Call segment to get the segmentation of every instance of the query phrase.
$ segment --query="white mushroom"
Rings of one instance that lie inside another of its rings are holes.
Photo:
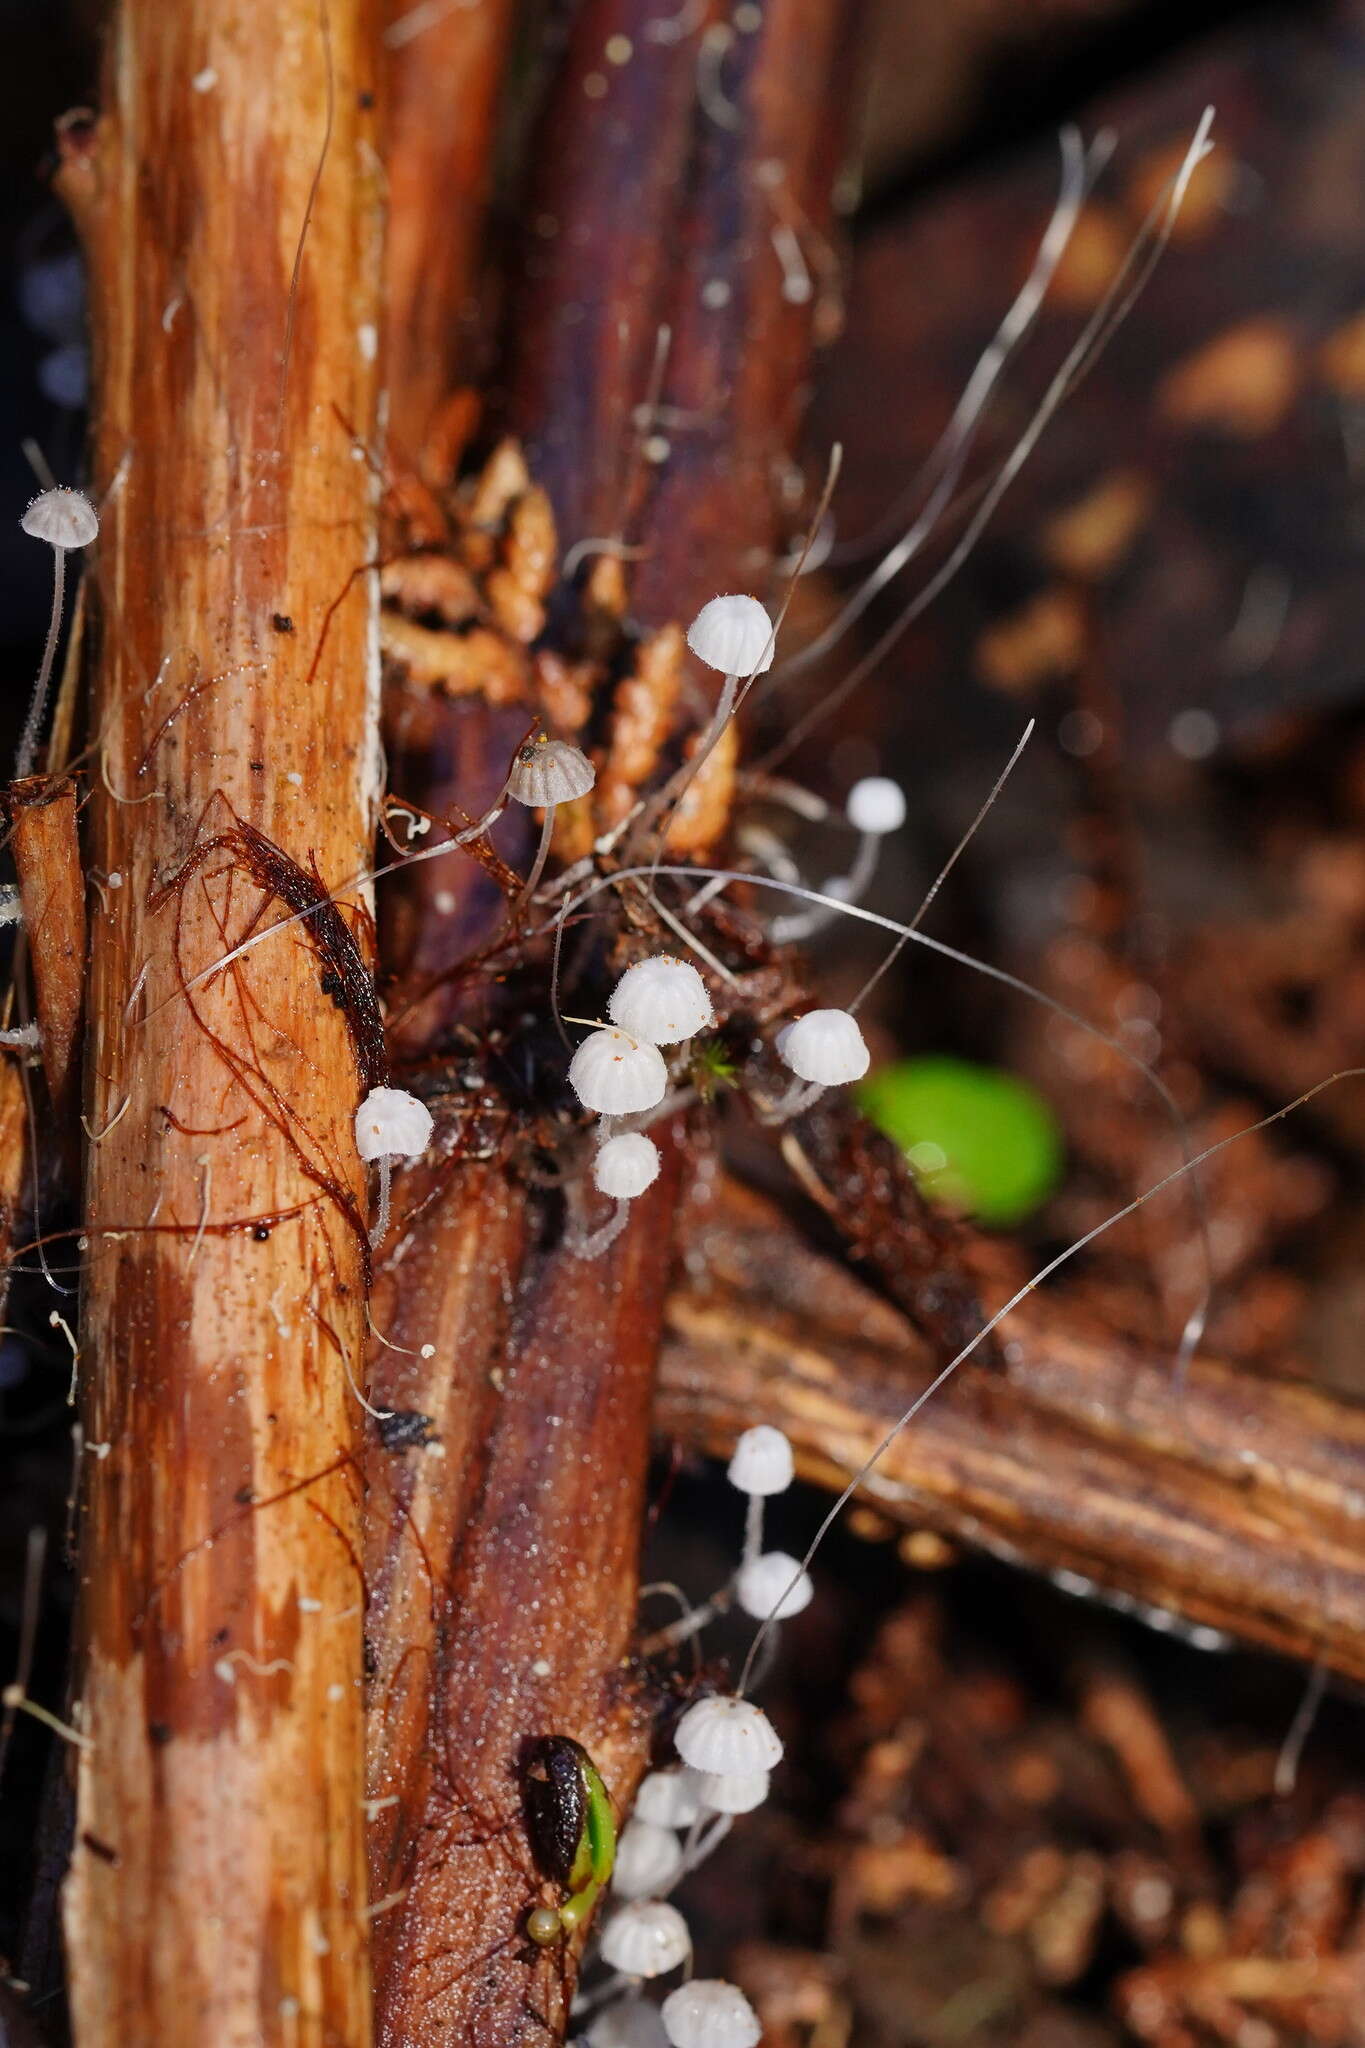
[[[846,820],[860,834],[858,848],[849,873],[825,878],[820,891],[825,896],[850,905],[862,900],[876,872],[882,839],[901,828],[907,814],[906,797],[900,785],[886,776],[871,776],[856,782],[846,800]],[[780,944],[804,943],[838,914],[830,905],[818,905],[772,919],[769,929],[773,941]]]
[[[99,522],[95,507],[81,493],[66,487],[53,487],[32,500],[19,521],[24,532],[53,547],[54,585],[49,625],[39,673],[16,755],[15,778],[20,781],[33,773],[39,737],[60,632],[67,552],[86,547],[97,537]]]
[[[676,1834],[669,1828],[635,1817],[627,1823],[618,1840],[612,1876],[612,1889],[619,1897],[627,1899],[654,1897],[668,1889],[682,1870],[683,1852]]]
[[[598,1148],[593,1167],[594,1184],[602,1194],[627,1202],[645,1192],[658,1176],[661,1163],[659,1150],[649,1138],[640,1133],[626,1132],[609,1138]]]
[[[731,1815],[743,1814],[755,1810],[767,1800],[770,1787],[770,1773],[765,1769],[745,1772],[699,1774],[698,1781],[701,1803],[704,1810]]]
[[[596,777],[594,766],[584,753],[571,743],[542,736],[523,746],[519,751],[508,780],[509,794],[519,803],[532,808],[552,808],[585,795],[593,788]]]
[[[655,1046],[639,1042],[618,1029],[602,1029],[592,1032],[575,1051],[568,1070],[570,1084],[586,1108],[603,1115],[628,1115],[656,1107],[667,1091],[667,1070],[662,1056]]]
[[[634,1810],[638,1818],[661,1827],[682,1829],[690,1826],[700,1812],[699,1788],[701,1774],[685,1768],[650,1773],[641,1781]]]
[[[640,1900],[623,1905],[604,1923],[599,1947],[605,1963],[629,1977],[646,1979],[665,1974],[687,1959],[692,1945],[685,1920],[675,1907],[659,1900]]]
[[[356,1112],[354,1129],[357,1149],[362,1161],[379,1165],[379,1209],[369,1237],[372,1246],[381,1242],[388,1229],[391,1161],[395,1158],[414,1158],[426,1150],[431,1138],[434,1120],[423,1101],[408,1092],[390,1087],[376,1087],[367,1094]]]
[[[791,1444],[783,1432],[769,1425],[753,1425],[740,1436],[730,1462],[727,1475],[731,1484],[748,1496],[743,1554],[743,1565],[751,1564],[761,1553],[765,1498],[788,1489],[794,1476],[794,1462]]]
[[[670,2048],[659,2008],[641,1996],[628,1996],[613,2001],[594,2017],[588,2027],[586,2037],[589,2048]]]
[[[609,1018],[637,1038],[659,1045],[678,1043],[709,1027],[715,1021],[710,997],[696,968],[675,956],[661,955],[635,963],[623,975],[607,1004]]]
[[[521,747],[508,777],[507,791],[514,800],[530,808],[545,809],[537,851],[526,879],[508,911],[508,923],[512,925],[535,889],[545,866],[554,830],[555,808],[587,794],[595,784],[595,769],[585,754],[570,743],[541,736]]]
[[[830,1008],[813,1010],[786,1026],[778,1035],[775,1048],[781,1061],[799,1078],[820,1087],[837,1086],[863,1078],[870,1064],[870,1054],[855,1018],[847,1011]]]
[[[718,596],[702,606],[688,630],[687,643],[696,656],[725,677],[715,709],[688,760],[676,770],[646,808],[650,818],[675,808],[719,741],[735,711],[740,681],[770,669],[774,652],[774,630],[765,608],[754,598],[740,594]]]
[[[772,1551],[745,1560],[735,1578],[735,1597],[742,1610],[755,1619],[788,1620],[809,1606],[813,1591],[812,1582],[798,1560],[781,1551]]]
[[[673,1991],[663,2002],[661,2010],[664,2025],[671,2048],[755,2048],[762,2035],[762,2026],[752,2006],[739,1989],[721,1980],[695,1979]]]
[[[861,779],[850,790],[846,804],[846,814],[851,825],[860,833],[875,837],[886,836],[900,829],[906,818],[907,810],[905,794],[900,785],[889,777],[874,776]]]
[[[687,644],[694,654],[712,668],[731,678],[765,672],[771,665],[774,651],[772,622],[759,600],[745,594],[720,595],[704,604],[687,631]]]
[[[764,1712],[750,1702],[732,1696],[714,1695],[697,1702],[680,1717],[675,1733],[675,1745],[684,1762],[701,1771],[713,1774],[750,1773],[775,1766],[783,1755],[783,1744]]]
[[[731,1485],[747,1495],[769,1496],[784,1491],[791,1485],[794,1474],[794,1460],[790,1442],[782,1431],[770,1425],[760,1424],[746,1429],[738,1440],[728,1468],[727,1476]]]
[[[394,1156],[411,1157],[419,1155],[429,1144],[433,1128],[432,1114],[421,1100],[408,1092],[390,1087],[378,1087],[370,1090],[355,1115],[355,1139],[360,1157],[367,1163]]]
[[[63,552],[87,547],[98,535],[99,521],[95,508],[82,493],[68,487],[54,487],[40,494],[31,501],[20,521],[23,531]]]

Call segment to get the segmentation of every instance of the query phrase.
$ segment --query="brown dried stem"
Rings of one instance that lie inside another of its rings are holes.
[[[1181,1390],[1169,1354],[1125,1344],[1058,1292],[1028,1302],[1002,1325],[1003,1373],[969,1363],[888,1450],[861,1491],[883,1513],[914,1526],[929,1526],[1036,1569],[1070,1572],[1110,1594],[1302,1659],[1319,1659],[1346,1678],[1365,1680],[1365,1581],[1357,1536],[1365,1482],[1365,1414],[1296,1382],[1276,1381],[1201,1357]],[[788,1219],[759,1197],[728,1181],[694,1223],[692,1263],[708,1280],[684,1285],[670,1298],[657,1421],[664,1431],[721,1456],[749,1423],[770,1420],[791,1435],[804,1476],[839,1490],[947,1359],[900,1311],[834,1261],[817,1255]]]
[[[494,125],[514,14],[513,0],[487,0],[432,13],[417,0],[390,0],[387,32],[389,229],[385,276],[386,371],[391,395],[390,438],[398,460],[413,463],[423,456],[436,412],[468,367],[474,313],[473,285],[492,174]]]
[[[359,1478],[354,1453],[365,1275],[362,1184],[350,1128],[359,1086],[346,1023],[324,990],[307,924],[187,996],[184,984],[281,907],[231,849],[194,861],[196,845],[241,823],[334,886],[366,864],[372,840],[377,758],[370,585],[356,570],[375,554],[372,476],[350,438],[371,433],[378,258],[372,7],[359,0],[192,0],[173,8],[125,0],[111,24],[104,110],[95,129],[67,129],[62,183],[88,246],[97,365],[95,470],[104,506],[92,601],[99,632],[91,724],[101,756],[89,813],[92,862],[125,881],[94,925],[89,1001],[87,1230],[90,1245],[82,1357],[81,1590],[76,1837],[64,1908],[78,2048],[155,2041],[213,2048],[367,2041]]]
[[[497,1089],[503,1063],[463,1053],[497,993],[449,1003],[426,1048],[444,1047],[468,1094],[452,1099],[444,1165],[399,1178],[391,1269],[378,1276],[375,1322],[391,1344],[437,1347],[430,1361],[372,1349],[374,1403],[431,1416],[444,1456],[371,1447],[374,1701],[372,1870],[380,2039],[417,2048],[471,2035],[491,2048],[562,2034],[576,1957],[528,1959],[521,1929],[540,1892],[521,1826],[518,1763],[523,1743],[544,1733],[569,1733],[589,1747],[622,1807],[647,1757],[653,1716],[623,1679],[637,1608],[637,1559],[654,1365],[670,1265],[678,1166],[674,1157],[607,1256],[582,1262],[563,1247],[561,1216],[510,1175],[529,1146]],[[650,34],[656,0],[591,0],[578,11],[538,129],[530,243],[508,333],[509,424],[535,448],[566,541],[624,530],[649,558],[631,592],[631,616],[647,630],[686,616],[723,581],[765,588],[782,527],[772,471],[791,452],[815,309],[784,300],[761,164],[772,162],[810,220],[825,220],[840,57],[850,44],[849,13],[826,0],[783,0],[766,10],[761,32],[729,44],[723,75],[736,126],[719,125],[697,93],[700,35],[722,25],[718,8],[673,40]],[[439,815],[455,790],[467,811],[501,783],[521,710],[505,703],[413,701],[393,693],[404,792]],[[645,398],[661,320],[676,326],[665,396],[696,415],[644,479],[634,409]],[[452,863],[444,933],[428,909],[415,951],[434,970],[443,944],[452,964],[489,912]],[[728,785],[712,809],[711,834],[724,825]],[[509,1011],[525,1041],[525,999]]]
[[[11,785],[5,797],[28,951],[31,960],[43,1062],[53,1111],[62,1142],[70,1144],[77,1134],[78,1064],[86,963],[85,881],[81,869],[77,829],[77,795],[74,783],[34,775]]]

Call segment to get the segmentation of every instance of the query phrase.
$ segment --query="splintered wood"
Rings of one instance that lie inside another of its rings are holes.
[[[90,859],[96,873],[123,879],[95,911],[89,996],[87,1270],[80,1377],[85,1440],[108,1447],[81,1469],[77,1812],[65,1911],[74,2033],[83,2048],[159,2042],[193,2048],[364,2046],[370,2035],[363,1836],[362,1578],[353,1394],[365,1316],[364,1192],[351,1126],[360,1087],[346,1020],[329,995],[308,925],[296,927],[192,988],[231,945],[285,913],[232,850],[232,832],[249,828],[330,889],[369,864],[377,792],[377,663],[373,658],[374,477],[362,454],[372,429],[379,213],[372,57],[379,23],[367,0],[191,0],[171,10],[126,3],[114,12],[100,121],[67,131],[61,183],[89,252],[96,367],[96,485],[105,502],[92,596],[100,634],[93,682]]]

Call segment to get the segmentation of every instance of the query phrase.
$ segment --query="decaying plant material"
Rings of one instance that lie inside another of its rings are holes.
[[[1263,1374],[1284,1323],[1215,1308],[1215,1342],[1189,1362],[1208,1291],[1325,1207],[1329,1178],[1260,1135],[1211,1160],[1192,1199],[1187,1160],[1258,1120],[1223,1084],[1307,1092],[1354,1056],[1342,975],[1359,900],[1302,855],[1323,914],[1312,932],[1257,930],[1265,988],[1297,975],[1335,990],[1290,1058],[1272,1017],[1218,1006],[1216,941],[1164,984],[1187,1034],[1144,1049],[1115,1018],[1140,969],[1116,762],[1096,759],[1083,789],[1092,919],[1042,963],[1043,1029],[1012,1032],[1018,1064],[1084,1074],[1065,1121],[1080,1166],[1053,1214],[1076,1237],[1132,1205],[1083,1278],[1026,1300],[1033,1250],[948,1219],[836,1088],[868,1065],[860,1008],[823,986],[819,951],[842,897],[801,885],[800,826],[855,828],[845,899],[868,886],[891,821],[745,769],[738,706],[789,631],[831,648],[858,617],[805,579],[824,504],[796,462],[812,354],[841,320],[832,199],[852,105],[853,33],[837,0],[656,12],[655,0],[591,0],[525,68],[505,0],[380,18],[368,2],[151,8],[119,0],[98,114],[64,125],[59,184],[85,241],[95,343],[94,478],[101,528],[86,591],[84,731],[52,750],[71,772],[13,783],[7,807],[44,1078],[0,1053],[0,1196],[11,1241],[34,1187],[82,1168],[75,1511],[79,1614],[57,1789],[70,2032],[76,2044],[543,2044],[593,2024],[647,1952],[622,1880],[605,1947],[592,1924],[612,1856],[573,1803],[577,1756],[620,1827],[684,1713],[768,1743],[763,1770],[706,1762],[717,1801],[677,1852],[681,1869],[722,1839],[782,1750],[746,1691],[758,1648],[813,1590],[784,1551],[761,1552],[763,1488],[748,1491],[743,1561],[784,1597],[746,1603],[740,1572],[675,1624],[639,1624],[652,1447],[725,1456],[754,1424],[780,1426],[806,1479],[838,1495],[850,1481],[926,1567],[959,1542],[1127,1609],[1365,1678],[1365,1590],[1356,1546],[1365,1425],[1330,1392]],[[1044,1729],[1019,1690],[952,1665],[943,1604],[924,1596],[881,1624],[833,1748],[849,1794],[838,1836],[804,1830],[805,1947],[750,1941],[724,1983],[698,2009],[806,2048],[884,2024],[849,1978],[886,1938],[961,1941],[960,1979],[1046,2038],[1113,1916],[1141,1952],[1111,1989],[1124,2025],[1159,2048],[1279,2044],[1236,2028],[1266,2010],[1345,2043],[1359,1944],[1341,1932],[1362,1859],[1351,1798],[1318,1800],[1296,1854],[1330,1869],[1317,1951],[1243,1880],[1227,1896],[1159,1712],[1121,1662],[1078,1660],[1079,1732]],[[620,1038],[660,1079],[625,1119],[572,1085],[569,1028],[612,1033],[625,971],[678,953],[701,971],[702,1023]],[[1006,688],[1041,636],[1088,650],[1087,705],[1105,689],[1090,579],[1072,564],[1063,607],[993,649]],[[762,591],[757,642],[713,673],[688,655],[684,627],[717,590]],[[372,1091],[396,1091],[431,1138],[366,1181],[353,1119]],[[1133,281],[1164,246],[1204,148],[1206,120],[1137,215]],[[763,1624],[735,1696],[693,1650],[703,1623],[740,1610]],[[1050,283],[1097,164],[1072,137],[1037,284]],[[488,233],[499,122],[517,139],[516,234]],[[1126,305],[1123,267],[1075,347],[1077,373]],[[517,778],[558,747],[575,775],[541,805]],[[565,1814],[525,1774],[550,1744],[569,1759]],[[601,1173],[602,1146],[648,1138],[640,1188]],[[876,1461],[897,1420],[961,1353],[964,1368]],[[1030,282],[1006,319],[1000,363],[1028,324]],[[824,684],[802,696],[804,734],[839,700]],[[927,2007],[915,2025],[946,2045],[954,2023]]]

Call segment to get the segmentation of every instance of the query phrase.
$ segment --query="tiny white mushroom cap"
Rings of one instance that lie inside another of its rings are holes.
[[[700,1812],[699,1788],[702,1774],[685,1768],[649,1773],[642,1781],[637,1795],[634,1812],[641,1819],[661,1827],[682,1828],[690,1826]]]
[[[767,1800],[770,1788],[770,1774],[766,1769],[748,1772],[699,1774],[699,1788],[702,1807],[708,1811],[742,1815],[755,1810]]]
[[[370,1091],[360,1105],[355,1118],[355,1140],[361,1159],[368,1163],[386,1157],[401,1156],[414,1157],[424,1152],[432,1136],[433,1119],[425,1104],[412,1094],[395,1088],[379,1087]]]
[[[630,1996],[615,2000],[593,2019],[587,2030],[586,2039],[590,2048],[670,2048],[659,2007],[643,1997]]]
[[[684,1762],[703,1772],[720,1775],[746,1773],[772,1768],[781,1760],[784,1746],[764,1712],[747,1700],[719,1695],[700,1700],[682,1714],[675,1731],[675,1745]]]
[[[593,1169],[594,1184],[603,1194],[622,1200],[630,1200],[644,1192],[658,1176],[661,1163],[658,1149],[649,1138],[640,1133],[626,1132],[608,1139],[597,1151]]]
[[[509,794],[517,801],[530,807],[551,808],[584,795],[594,787],[596,775],[593,765],[579,749],[567,742],[543,737],[528,743],[520,749],[508,781]]]
[[[687,631],[687,644],[700,660],[725,675],[742,676],[765,671],[771,666],[774,651],[772,623],[763,605],[749,595],[720,595],[704,604]]]
[[[674,956],[661,955],[635,963],[625,972],[608,1001],[607,1009],[610,1019],[632,1035],[658,1045],[672,1044],[691,1037],[715,1022],[710,997],[696,967]]]
[[[608,1919],[601,1932],[600,1955],[609,1966],[635,1978],[650,1978],[667,1973],[687,1958],[691,1945],[686,1923],[678,1910],[664,1901],[642,1900],[625,1904]]]
[[[663,1099],[667,1089],[667,1070],[662,1056],[655,1046],[638,1042],[619,1030],[601,1028],[584,1040],[573,1055],[568,1072],[570,1084],[585,1107],[603,1115],[626,1115],[653,1108]]]
[[[631,1818],[618,1839],[612,1877],[612,1889],[620,1898],[635,1899],[656,1896],[669,1888],[682,1869],[683,1853],[681,1844],[671,1829],[639,1818]]]
[[[24,532],[62,550],[75,550],[89,545],[98,535],[99,519],[94,507],[82,493],[66,487],[56,487],[42,493],[31,501],[20,521]]]
[[[798,1560],[780,1550],[765,1553],[742,1564],[736,1576],[735,1590],[738,1603],[745,1613],[756,1619],[788,1619],[803,1611],[809,1604],[813,1594],[812,1582]]]
[[[855,829],[868,835],[880,836],[896,832],[905,821],[907,810],[905,794],[900,785],[890,778],[874,776],[861,779],[850,790],[846,804],[846,816]]]
[[[745,1430],[738,1440],[728,1468],[728,1480],[738,1490],[749,1495],[773,1495],[784,1491],[791,1485],[794,1475],[794,1461],[791,1444],[782,1431],[770,1425],[760,1424]]]
[[[818,1009],[809,1012],[785,1027],[776,1038],[776,1050],[781,1061],[802,1080],[826,1086],[835,1086],[860,1079],[869,1070],[870,1054],[854,1016],[840,1009]]]
[[[738,1988],[721,1980],[694,1979],[668,1995],[661,2007],[663,2022],[671,2048],[755,2048],[762,2035],[762,2026],[752,2006]]]

